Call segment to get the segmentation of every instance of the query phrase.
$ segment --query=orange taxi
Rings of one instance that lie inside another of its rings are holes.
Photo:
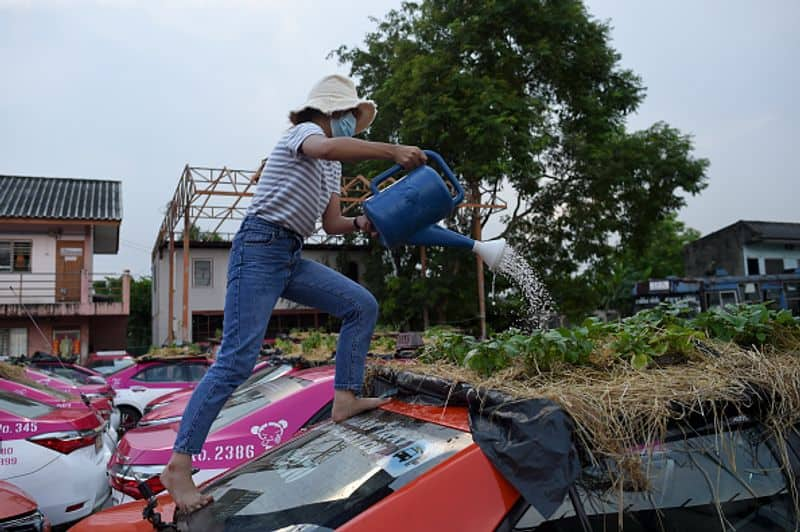
[[[620,524],[618,506],[620,494],[604,482],[603,469],[586,463],[576,486],[552,514],[544,517],[502,476],[473,440],[466,407],[421,406],[394,400],[383,407],[337,424],[325,421],[262,455],[203,484],[202,491],[213,496],[213,504],[173,523],[174,505],[168,495],[152,498],[149,511],[145,501],[123,504],[86,518],[70,530],[74,532],[149,532],[155,530],[180,530],[220,532],[339,530],[346,531],[521,531],[616,530],[622,525],[626,531],[719,529],[718,507],[724,512],[726,521],[743,530],[772,530],[790,528],[794,520],[793,508],[779,461],[764,438],[759,439],[758,425],[743,420],[727,432],[727,452],[722,455],[703,452],[720,444],[722,435],[699,431],[666,441],[648,452],[644,464],[653,482],[654,491],[624,493],[624,515]],[[707,479],[715,479],[710,488]]]

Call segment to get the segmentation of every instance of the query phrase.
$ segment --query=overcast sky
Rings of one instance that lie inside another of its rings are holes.
[[[184,165],[254,168],[287,126],[286,110],[301,103],[314,81],[328,73],[349,71],[325,56],[340,44],[359,45],[374,26],[368,16],[381,17],[400,0],[261,0],[146,2],[104,0],[0,1],[0,174],[114,179],[123,181],[124,214],[119,255],[97,257],[95,270],[110,272],[128,268],[136,275],[149,274],[149,251]],[[736,1],[682,0],[663,2],[636,0],[589,0],[590,14],[613,25],[612,44],[622,55],[621,64],[641,75],[648,96],[628,126],[640,130],[660,119],[695,137],[696,156],[710,159],[710,185],[700,196],[689,199],[679,218],[705,234],[741,219],[800,221],[797,205],[800,61],[800,2],[793,0]]]

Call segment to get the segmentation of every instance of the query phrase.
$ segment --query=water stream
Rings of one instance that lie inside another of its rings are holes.
[[[506,247],[501,262],[497,268],[498,273],[508,278],[514,283],[524,296],[526,307],[521,318],[521,329],[546,329],[550,318],[554,311],[554,304],[550,294],[538,275],[523,257],[511,246]]]

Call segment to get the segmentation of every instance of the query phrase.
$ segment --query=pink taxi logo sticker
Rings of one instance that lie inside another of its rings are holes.
[[[282,440],[284,432],[288,425],[287,421],[283,419],[276,422],[267,422],[261,425],[255,425],[251,427],[250,433],[258,436],[264,449],[268,449],[279,444]]]

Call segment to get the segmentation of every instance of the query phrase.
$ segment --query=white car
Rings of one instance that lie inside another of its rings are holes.
[[[85,409],[59,408],[25,397],[0,390],[0,479],[14,484],[30,494],[54,526],[86,517],[106,502],[111,492],[105,469],[111,454],[104,442],[105,424],[94,412]]]

